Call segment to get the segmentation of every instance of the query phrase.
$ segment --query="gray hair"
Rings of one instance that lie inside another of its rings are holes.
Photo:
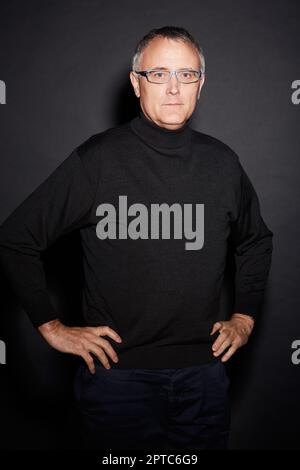
[[[152,40],[156,37],[162,37],[171,39],[176,40],[180,40],[184,42],[189,43],[194,46],[199,55],[201,67],[202,72],[205,73],[205,60],[202,48],[200,47],[198,43],[194,38],[185,28],[173,26],[164,26],[164,27],[153,29],[149,32],[140,40],[136,46],[133,57],[132,62],[132,70],[134,71],[139,70],[142,54],[144,50]]]

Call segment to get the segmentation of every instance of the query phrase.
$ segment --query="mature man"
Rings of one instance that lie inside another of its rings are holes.
[[[201,449],[226,448],[229,428],[228,378],[224,364],[248,339],[261,306],[271,261],[273,235],[262,219],[257,195],[235,152],[221,141],[191,128],[188,121],[195,109],[205,78],[204,56],[197,42],[184,28],[166,26],[149,32],[136,46],[130,79],[141,108],[139,116],[124,124],[94,135],[75,149],[61,164],[14,212],[2,225],[0,233],[1,263],[32,322],[49,344],[59,351],[81,356],[83,360],[75,379],[75,395],[83,420],[86,443],[90,448],[182,448]],[[39,254],[60,236],[76,229],[80,230],[83,251],[84,285],[82,308],[86,327],[71,327],[63,325],[47,293],[44,273]],[[220,318],[219,302],[229,242],[233,245],[236,262],[234,311],[228,320]]]

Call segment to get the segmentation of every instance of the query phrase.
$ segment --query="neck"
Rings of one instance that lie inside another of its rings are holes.
[[[131,120],[130,124],[132,129],[146,145],[163,154],[170,156],[186,156],[190,151],[192,130],[189,125],[188,121],[180,128],[172,130],[160,126],[146,116],[140,108],[140,115],[137,117]]]

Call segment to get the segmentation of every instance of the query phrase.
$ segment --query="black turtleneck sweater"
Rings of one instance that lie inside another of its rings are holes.
[[[94,135],[75,149],[56,169],[6,220],[0,228],[0,258],[2,266],[25,310],[36,327],[61,315],[53,306],[47,292],[45,276],[40,254],[59,237],[75,229],[80,230],[83,253],[84,284],[82,302],[82,310],[87,326],[109,325],[122,337],[123,341],[120,345],[109,338],[120,359],[117,365],[110,360],[112,368],[170,368],[185,367],[215,360],[211,348],[214,338],[210,334],[213,323],[220,318],[219,304],[227,251],[230,241],[234,246],[236,265],[234,311],[255,317],[259,314],[271,262],[273,232],[268,229],[262,218],[256,193],[235,152],[219,140],[191,128],[188,122],[178,130],[168,130],[149,120],[141,111],[139,116],[124,124]]]

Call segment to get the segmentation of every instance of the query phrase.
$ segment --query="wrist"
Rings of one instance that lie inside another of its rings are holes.
[[[59,319],[54,319],[39,326],[38,329],[41,333],[43,333],[52,334],[56,332],[59,327],[63,326],[63,325]]]
[[[237,312],[232,315],[232,319],[234,319],[242,321],[249,331],[250,334],[254,326],[255,321],[253,317],[250,315],[239,313]]]

